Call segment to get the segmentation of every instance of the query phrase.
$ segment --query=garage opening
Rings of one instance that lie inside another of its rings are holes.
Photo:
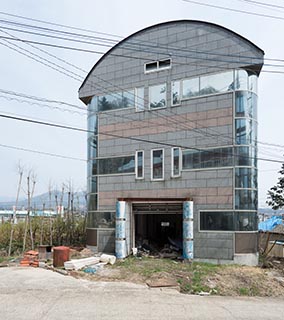
[[[132,209],[134,216],[134,233],[135,245],[138,249],[138,252],[166,258],[177,258],[182,255],[182,232],[183,228],[182,219],[183,218],[182,213],[183,207],[182,203],[148,203],[144,204],[138,203],[140,204],[133,204]]]

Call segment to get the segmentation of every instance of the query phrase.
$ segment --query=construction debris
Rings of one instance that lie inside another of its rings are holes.
[[[100,257],[100,262],[103,262],[108,263],[112,265],[116,262],[116,257],[113,255],[102,254]]]
[[[96,264],[100,262],[100,258],[98,257],[90,257],[88,258],[80,259],[76,259],[64,262],[64,268],[67,270],[76,270],[76,271],[88,266]]]
[[[26,267],[30,267],[30,266],[34,267],[38,267],[39,265],[39,255],[38,251],[30,250],[25,253],[23,258],[20,263],[20,266]]]

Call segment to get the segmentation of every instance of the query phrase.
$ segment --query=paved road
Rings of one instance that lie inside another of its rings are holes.
[[[38,319],[43,320],[50,319],[54,320],[87,319],[97,320],[106,319],[124,320],[157,319],[161,320],[172,319],[176,320],[183,319],[219,319],[231,319],[284,320],[284,300],[276,299],[251,298],[207,297],[184,295],[172,290],[149,289],[145,286],[126,283],[115,283],[93,282],[76,279],[43,269],[23,268],[0,268],[0,320],[14,320],[23,319],[31,320]]]

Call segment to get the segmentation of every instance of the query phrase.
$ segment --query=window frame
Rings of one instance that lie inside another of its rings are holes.
[[[181,148],[179,147],[173,147],[171,150],[171,177],[173,178],[177,178],[181,176],[182,166],[182,155]],[[178,158],[179,166],[179,170],[178,174],[174,174],[174,150],[176,150],[176,148],[179,152],[179,160]]]
[[[152,85],[148,87],[148,96],[149,94],[148,109],[149,111],[154,110],[164,109],[167,108],[167,82],[163,82],[163,83]],[[151,88],[162,86],[165,85],[165,106],[155,108],[151,108]]]
[[[164,163],[165,153],[164,148],[158,148],[156,149],[151,149],[151,181],[164,181],[164,171],[165,167]],[[162,178],[154,178],[153,173],[154,169],[153,171],[153,155],[154,151],[162,151]]]
[[[172,65],[172,58],[168,58],[164,59],[152,61],[149,61],[145,63],[144,64],[144,73],[146,74],[150,73],[157,72],[164,70],[171,69]],[[150,69],[152,70],[147,70],[147,65],[151,65],[149,64],[156,64],[156,68]],[[160,67],[160,63],[167,61],[169,60],[170,62],[168,66],[164,66]]]
[[[144,178],[144,158],[145,160],[144,154],[144,150],[137,150],[135,154],[135,179],[138,180],[143,180]],[[142,176],[138,176],[138,153],[142,153]]]
[[[135,111],[138,112],[142,112],[146,111],[145,104],[145,87],[143,86],[139,87],[135,87],[135,102],[134,100],[135,107]],[[143,89],[143,98],[138,97],[138,91],[139,89]],[[141,109],[140,110],[139,105],[142,105],[143,103],[143,109]],[[142,103],[139,102],[141,99]]]

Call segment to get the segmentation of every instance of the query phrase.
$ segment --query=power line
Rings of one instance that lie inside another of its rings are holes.
[[[62,155],[53,153],[46,152],[30,149],[19,147],[4,144],[0,144],[0,147],[12,149],[22,151],[30,152],[34,153],[39,154],[50,156],[60,158],[73,160],[86,162],[87,160],[79,158]]]
[[[0,114],[0,117],[3,118],[31,123],[41,125],[63,129],[73,130],[75,131],[88,133],[89,132],[93,133],[93,131],[80,128],[73,127],[71,126],[61,125],[48,122],[39,121],[26,118],[22,118],[18,117],[10,116],[4,114]],[[108,133],[99,133],[102,135],[119,138],[127,139],[140,142],[144,142],[153,144],[158,145],[160,145],[172,147],[179,147],[185,149],[200,151],[214,152],[207,149],[202,149],[194,147],[185,146],[177,144],[173,144],[165,142],[155,141],[152,140],[133,137],[127,137],[119,135]],[[263,161],[279,163],[283,164],[283,161],[271,159],[261,158],[257,157],[257,158],[254,157],[234,155],[235,156],[243,158],[248,158],[255,159]]]
[[[249,4],[256,5],[264,7],[273,8],[284,9],[284,6],[277,5],[269,3],[265,3],[257,1],[247,0],[238,0],[244,2],[245,2]],[[278,12],[281,10],[277,10]]]
[[[198,2],[199,1],[187,0],[181,0],[181,1],[198,5],[224,10],[229,11],[251,15],[268,18],[279,20],[284,20],[284,17],[270,15],[253,12],[237,9],[226,7],[210,4]]]

